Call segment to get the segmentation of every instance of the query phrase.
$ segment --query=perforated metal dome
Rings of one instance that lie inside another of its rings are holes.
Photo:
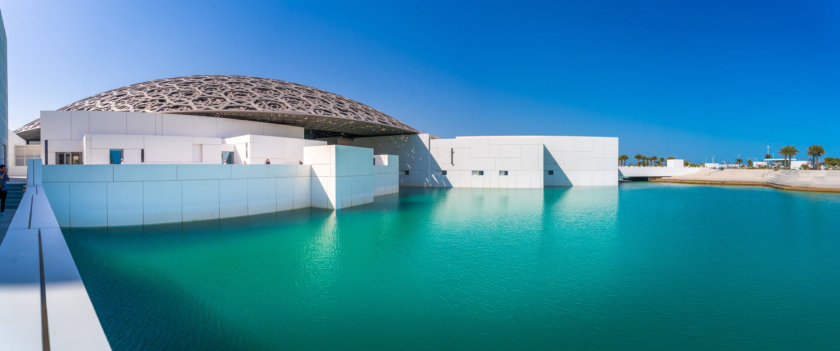
[[[62,107],[59,111],[113,111],[167,113],[210,116],[276,123],[303,127],[307,129],[353,136],[371,136],[418,133],[415,129],[390,116],[361,103],[336,94],[300,84],[265,78],[225,75],[199,75],[162,79],[135,84],[101,93]]]

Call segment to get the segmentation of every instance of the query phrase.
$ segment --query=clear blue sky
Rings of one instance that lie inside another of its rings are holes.
[[[840,1],[816,1],[554,1],[406,2],[256,1],[158,1],[0,0],[8,36],[10,108],[10,127],[15,128],[37,117],[40,110],[52,110],[105,90],[152,79],[195,74],[231,74],[260,76],[307,84],[358,100],[397,118],[422,131],[440,136],[528,134],[618,136],[622,153],[683,157],[698,162],[763,156],[767,144],[775,150],[788,143],[803,149],[814,142],[825,146],[828,156],[840,157]]]

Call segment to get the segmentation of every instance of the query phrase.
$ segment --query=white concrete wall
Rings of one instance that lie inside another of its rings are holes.
[[[256,135],[248,135],[222,139],[218,138],[173,136],[127,135],[85,135],[82,140],[83,159],[84,164],[110,164],[109,149],[124,149],[124,164],[141,164],[141,151],[142,149],[146,159],[142,163],[155,164],[221,164],[222,160],[221,155],[222,151],[235,151],[235,164],[241,164],[244,159],[249,164],[264,164],[264,159],[269,158],[272,164],[298,164],[303,158],[303,150],[304,146],[326,145],[323,141]],[[247,148],[249,157],[245,158]]]
[[[666,177],[681,176],[696,173],[704,169],[699,167],[684,167],[680,168],[664,167],[646,167],[624,166],[619,167],[619,173],[622,178],[639,178],[662,177]]]
[[[454,139],[433,139],[427,134],[358,138],[354,140],[356,146],[370,147],[378,154],[397,154],[400,159],[400,185],[405,186],[447,187],[530,188],[540,188],[544,186],[615,186],[618,182],[617,160],[618,156],[618,138],[600,137],[529,136],[458,137]],[[474,170],[484,171],[484,176],[472,175]],[[508,171],[507,177],[499,174],[504,170]]]
[[[167,137],[187,137],[199,140],[216,140],[248,134],[300,139],[304,139],[304,128],[270,123],[201,116],[132,112],[68,111],[41,111],[41,135],[42,145],[46,143],[48,150],[42,149],[42,159],[46,159],[49,164],[55,164],[55,152],[86,152],[82,140],[85,135],[156,136]],[[152,163],[179,163],[187,157],[180,154],[186,151],[189,158],[188,164],[193,162],[193,147],[185,148],[181,142],[176,142],[178,155],[169,157],[161,156],[160,161],[146,161]],[[220,163],[220,150],[216,147],[220,142],[197,143],[210,145],[202,149],[202,163]],[[91,156],[83,155],[84,159],[102,160],[104,150],[96,147]],[[161,152],[172,146],[164,143],[183,139],[168,139],[164,138],[161,145],[155,144]],[[132,149],[126,156],[127,160],[138,158],[138,150]],[[212,156],[218,152],[219,157]],[[171,155],[177,153],[170,150]]]
[[[321,146],[312,146],[304,148],[304,163],[311,165],[312,169],[311,194],[313,207],[341,209],[373,202],[375,182],[373,149],[339,145],[323,145]]]
[[[8,129],[8,144],[7,148],[8,152],[8,160],[7,165],[9,176],[25,176],[27,167],[25,166],[16,166],[16,154],[15,145],[26,145],[26,141],[12,131]]]
[[[459,137],[454,139],[431,139],[430,144],[433,161],[432,172],[437,174],[436,178],[442,181],[444,185],[454,187],[477,188],[542,188],[544,164],[543,155],[543,142],[541,138],[529,137]],[[477,175],[472,171],[481,171],[484,175]],[[445,171],[446,175],[441,174]],[[502,174],[506,171],[507,175]]]
[[[54,349],[81,350],[110,350],[109,344],[60,229],[43,187],[33,182],[28,187],[0,245],[0,350],[29,350]],[[48,344],[44,344],[41,327],[42,322],[49,325]],[[46,304],[47,315],[42,315],[42,303]],[[31,168],[40,167],[40,160],[32,160],[39,163]]]
[[[379,155],[374,158],[372,149],[345,146],[321,145],[304,148],[304,161],[308,164],[202,165],[195,164],[51,165],[39,165],[29,169],[29,178],[42,182],[59,225],[68,227],[128,226],[216,219],[311,207],[335,209],[371,203],[375,196],[398,192],[397,171],[398,157],[391,155]]]
[[[553,175],[545,174],[545,186],[618,186],[618,138],[612,137],[544,136],[545,154],[545,170],[555,170]]]
[[[399,162],[399,157],[395,155],[374,155],[374,196],[384,195],[398,193],[399,191],[399,176],[398,172]]]
[[[269,159],[272,164],[299,164],[303,159],[303,148],[309,146],[327,145],[326,141],[256,135],[244,135],[230,138],[224,138],[223,143],[234,145],[235,155],[235,163],[240,165],[244,159],[249,164],[264,164],[265,159]]]
[[[221,138],[215,138],[172,136],[138,135],[116,135],[94,134],[84,136],[82,142],[83,160],[84,164],[110,164],[110,149],[123,149],[124,159],[124,164],[138,164],[142,163],[159,164],[187,164],[192,163],[221,164]],[[193,150],[196,145],[203,151],[196,157]],[[50,156],[54,158],[52,150]],[[140,158],[142,153],[145,158]],[[50,164],[54,164],[53,160]]]
[[[72,227],[121,226],[166,223],[224,218],[310,207],[310,165],[155,165],[53,165],[43,166],[43,186],[60,225]]]
[[[431,171],[438,166],[433,165],[432,156],[430,152],[430,142],[431,138],[429,134],[415,134],[411,135],[405,135],[374,137],[354,138],[354,146],[372,148],[375,154],[399,155],[399,182],[401,186],[438,187],[446,185]],[[409,171],[407,176],[404,171]]]

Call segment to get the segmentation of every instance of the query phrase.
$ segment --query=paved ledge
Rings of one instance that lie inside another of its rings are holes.
[[[63,236],[41,185],[30,185],[23,196],[20,206],[12,219],[4,239],[0,244],[0,350],[111,350],[108,342]]]
[[[40,273],[38,237],[37,230],[18,229],[8,231],[0,247],[0,350],[42,350],[41,300]]]

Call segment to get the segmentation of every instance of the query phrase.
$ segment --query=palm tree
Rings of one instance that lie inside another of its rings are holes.
[[[772,155],[770,154],[765,154],[764,158],[767,159],[773,158],[772,157]]]
[[[780,149],[779,153],[785,157],[786,164],[787,168],[790,168],[792,157],[798,154],[799,150],[794,146],[789,145],[784,147]]]
[[[630,159],[629,158],[629,156],[625,154],[623,154],[618,157],[619,164],[623,166],[626,166],[626,160]]]
[[[753,166],[753,160],[748,160],[747,162],[747,166],[750,168],[754,167]]]
[[[820,145],[812,145],[808,147],[807,152],[808,155],[811,156],[813,169],[817,170],[818,169],[819,169],[818,165],[819,157],[821,157],[825,152],[824,148]]]
[[[738,164],[739,168],[743,162],[744,161],[740,158],[739,157],[736,161],[736,164]]]
[[[641,166],[641,160],[646,159],[646,157],[640,154],[637,154],[633,157],[635,158],[637,162],[636,161],[637,166]]]
[[[656,156],[652,156],[647,159],[650,161],[649,165],[653,166],[655,161],[658,159]]]
[[[660,166],[666,163],[666,159],[664,157],[660,157],[659,160],[659,164]]]
[[[792,158],[794,158],[799,152],[799,150],[794,146],[790,146],[789,153],[790,153],[788,159],[788,168],[790,168],[792,163]]]

